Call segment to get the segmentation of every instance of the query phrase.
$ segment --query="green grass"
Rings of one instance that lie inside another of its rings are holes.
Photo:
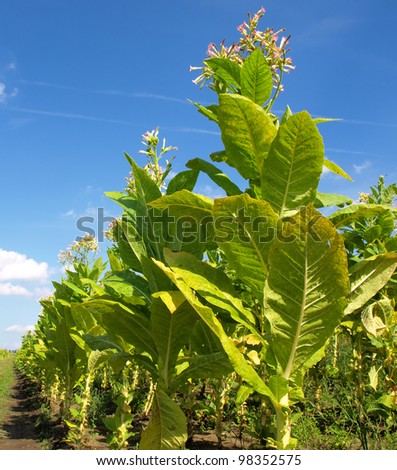
[[[6,437],[2,429],[2,426],[7,416],[8,412],[11,388],[14,380],[14,374],[13,370],[14,360],[14,355],[9,355],[8,357],[0,358],[0,437]]]

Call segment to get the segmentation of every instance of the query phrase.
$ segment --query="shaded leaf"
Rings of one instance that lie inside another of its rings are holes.
[[[280,373],[288,380],[296,373],[300,374],[306,364],[324,345],[341,319],[346,302],[345,298],[349,290],[346,253],[342,237],[328,220],[315,210],[311,205],[301,211],[285,225],[283,233],[290,238],[289,242],[277,239],[271,248],[269,255],[269,270],[265,290],[265,314],[270,324],[271,332],[271,349],[278,363]]]

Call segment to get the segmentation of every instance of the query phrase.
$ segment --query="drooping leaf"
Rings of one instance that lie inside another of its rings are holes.
[[[386,318],[391,316],[393,313],[393,308],[391,304],[389,299],[382,299],[372,303],[362,311],[361,316],[361,320],[364,327],[367,332],[373,336],[376,337],[381,335],[387,327],[386,322],[387,322]]]
[[[340,228],[341,227],[347,226],[353,222],[365,219],[384,215],[393,210],[394,209],[387,205],[377,204],[356,204],[341,209],[332,214],[328,217],[336,227]],[[397,209],[394,210],[397,212]]]
[[[286,379],[292,378],[295,373],[300,374],[312,357],[323,347],[342,317],[349,286],[347,267],[347,258],[342,237],[328,220],[312,207],[304,208],[293,218],[286,222],[283,230],[284,240],[278,238],[272,246],[269,255],[269,270],[265,290],[265,314],[270,324],[271,332],[271,350],[277,360],[279,371]]]
[[[348,197],[342,195],[329,193],[322,193],[317,190],[316,197],[314,203],[314,207],[319,208],[333,206],[339,206],[347,204],[348,205],[353,203],[353,200]]]
[[[191,169],[203,172],[209,176],[219,187],[223,189],[228,196],[237,195],[242,193],[238,186],[233,183],[228,176],[212,164],[206,161],[199,158],[195,158],[187,162],[186,166]]]
[[[350,269],[350,292],[347,298],[348,302],[345,311],[346,316],[360,309],[381,289],[385,286],[393,274],[397,266],[397,254],[393,253],[386,253],[362,260],[353,265]]]
[[[324,158],[324,160],[323,164],[327,169],[333,173],[343,177],[351,181],[353,181],[351,177],[339,166],[334,162]]]
[[[221,150],[221,151],[212,152],[210,155],[210,157],[212,161],[220,163],[221,162],[227,162],[227,156],[225,150]]]
[[[254,103],[249,99],[243,96],[232,94],[221,94],[219,98],[220,103],[218,119],[221,132],[222,140],[225,146],[227,163],[237,169],[242,176],[247,179],[256,179],[260,178],[262,174],[264,161],[267,157],[271,144],[276,134],[277,130],[268,114],[258,105]]]
[[[276,137],[273,142],[267,158],[263,165],[262,192],[263,198],[268,201],[280,216],[288,215],[315,200],[318,185],[322,171],[324,156],[324,148],[322,138],[310,116],[305,110],[290,117],[279,129]]]
[[[198,111],[210,120],[218,123],[217,112],[218,105],[202,106],[201,104],[188,100],[191,103],[198,109]]]
[[[255,296],[262,302],[267,269],[267,262],[268,251],[276,236],[276,228],[278,217],[268,202],[251,198],[248,194],[214,200],[214,228],[218,245],[225,253],[229,264],[236,272],[237,277],[250,287]]]
[[[165,450],[169,449],[173,450],[184,449],[187,438],[187,427],[185,415],[175,402],[161,389],[157,389],[154,397],[150,420],[146,428],[143,430],[139,447],[140,450]]]
[[[339,121],[342,119],[340,118],[332,118],[316,117],[317,118],[313,118],[314,123],[317,124],[326,123],[335,121]]]
[[[270,98],[273,87],[273,78],[271,70],[261,49],[258,48],[248,56],[244,62],[241,71],[241,89],[242,95],[250,99],[254,102],[261,106]]]
[[[220,341],[235,371],[250,385],[259,393],[269,398],[272,402],[274,406],[278,406],[277,402],[273,394],[263,381],[259,376],[253,367],[249,365],[242,353],[238,350],[233,341],[225,332],[221,324],[210,307],[206,306],[200,302],[190,287],[190,272],[174,267],[172,270],[156,260],[156,262],[159,266],[169,277],[183,294],[188,302],[189,302],[209,328],[213,331]]]
[[[196,292],[212,305],[218,307],[227,311],[234,320],[244,325],[256,335],[256,331],[253,327],[255,324],[255,318],[251,312],[245,307],[235,291],[230,280],[224,272],[209,265],[208,263],[198,260],[188,253],[178,252],[172,252],[169,250],[165,250],[165,259],[172,268],[189,271],[189,286]]]
[[[142,313],[137,310],[133,311],[120,303],[112,300],[99,299],[97,300],[91,300],[83,304],[88,311],[100,310],[101,314],[101,322],[110,337],[117,342],[119,336],[122,340],[135,347],[138,352],[147,352],[152,358],[157,356],[157,351],[151,333],[149,319]]]

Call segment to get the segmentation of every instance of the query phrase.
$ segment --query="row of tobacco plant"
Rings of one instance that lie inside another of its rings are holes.
[[[207,86],[215,93],[216,103],[207,107],[193,102],[199,112],[219,127],[224,149],[209,155],[213,163],[198,157],[187,162],[186,169],[169,180],[171,162],[161,169],[159,159],[174,148],[160,143],[157,130],[143,135],[148,164],[142,168],[126,154],[132,171],[125,191],[106,194],[123,209],[122,217],[112,224],[108,234],[111,241],[106,262],[95,255],[93,238],[86,236],[65,253],[66,272],[61,282],[54,282],[54,294],[41,301],[42,311],[34,333],[26,336],[18,356],[19,367],[26,375],[39,382],[48,400],[59,405],[59,414],[69,428],[68,441],[83,448],[87,437],[88,411],[93,400],[92,389],[112,390],[114,412],[103,419],[112,448],[127,448],[133,434],[139,432],[139,449],[183,449],[193,436],[195,419],[211,412],[216,433],[221,442],[223,413],[232,400],[240,432],[244,433],[244,415],[255,421],[256,446],[289,450],[299,445],[296,436],[305,401],[306,384],[316,382],[316,397],[322,397],[321,381],[315,379],[325,373],[337,377],[340,351],[348,344],[349,385],[360,413],[359,424],[366,420],[365,398],[370,390],[377,410],[390,426],[395,426],[397,405],[396,276],[397,257],[395,185],[386,187],[383,179],[356,203],[341,195],[320,193],[317,189],[324,167],[343,178],[350,178],[339,166],[325,158],[323,141],[317,126],[327,119],[313,119],[306,110],[293,114],[288,107],[280,118],[271,111],[282,88],[282,75],[293,68],[287,49],[289,40],[270,29],[262,32],[256,27],[264,12],[263,8],[238,28],[242,38],[230,47],[211,45],[195,82]],[[207,175],[226,195],[215,200],[193,192],[200,173]],[[136,430],[136,396],[144,390],[144,415],[149,417],[141,432]],[[236,169],[246,187],[233,182],[219,167]],[[199,408],[204,393],[212,393],[212,409]],[[359,439],[363,447],[369,447],[365,431]]]

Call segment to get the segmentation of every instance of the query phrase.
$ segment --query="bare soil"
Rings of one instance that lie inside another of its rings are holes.
[[[47,434],[43,444],[42,414],[41,403],[38,392],[31,383],[16,372],[15,380],[13,385],[7,418],[1,429],[0,450],[32,450],[55,449],[71,449],[65,442],[65,430],[55,419],[51,419],[51,424],[47,421],[44,426],[44,434]],[[219,446],[214,430],[196,433],[187,447],[194,450],[229,449],[239,449],[250,448],[254,441],[248,438],[244,443],[232,432],[225,433],[223,441]],[[103,450],[107,448],[104,436],[92,435],[88,440],[86,448]]]
[[[6,421],[2,426],[2,430],[6,437],[0,438],[0,450],[38,450],[42,449],[41,444],[34,438],[37,434],[35,427],[37,417],[40,412],[39,404],[31,398],[31,390],[25,386],[27,385],[18,374],[14,382],[11,395],[11,399],[9,403],[9,410]]]

